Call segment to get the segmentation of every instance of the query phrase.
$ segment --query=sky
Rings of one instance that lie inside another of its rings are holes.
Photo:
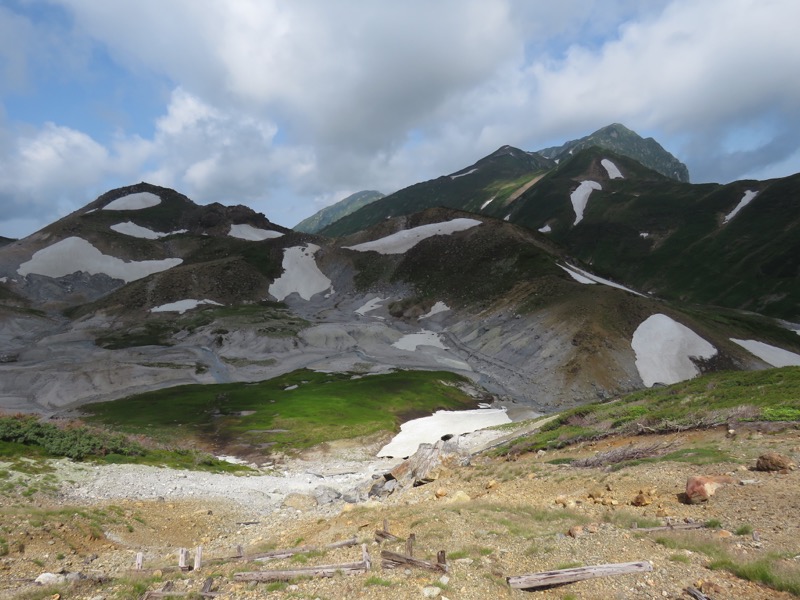
[[[687,165],[693,182],[778,178],[800,171],[800,1],[785,0],[370,0],[0,0],[0,235],[19,239],[87,204],[109,189],[142,181],[173,188],[199,203],[244,204],[287,227],[358,190],[373,189],[386,193],[466,167],[506,143],[529,151],[560,144],[616,122],[655,139]]]

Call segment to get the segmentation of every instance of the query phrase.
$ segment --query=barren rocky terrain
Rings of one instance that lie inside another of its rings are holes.
[[[449,598],[526,597],[526,592],[509,589],[505,577],[561,568],[649,560],[653,572],[597,579],[534,592],[540,598],[689,598],[684,590],[691,585],[713,598],[788,598],[793,596],[708,566],[722,554],[740,562],[765,560],[797,577],[800,560],[800,474],[793,470],[782,473],[753,472],[757,456],[769,450],[800,458],[800,432],[795,428],[778,431],[741,430],[731,434],[722,429],[668,435],[609,439],[562,450],[523,455],[511,461],[486,452],[472,456],[471,465],[444,470],[435,482],[398,491],[383,499],[347,503],[348,493],[391,466],[370,457],[383,440],[333,444],[274,466],[268,475],[215,475],[132,466],[101,467],[56,461],[52,472],[26,476],[30,487],[21,486],[14,470],[5,479],[18,482],[17,488],[6,487],[2,502],[2,598],[137,598],[172,581],[176,592],[197,592],[209,576],[218,598]],[[267,563],[217,559],[234,556],[238,545],[248,554],[298,546],[319,546],[354,537],[366,544],[374,565],[369,573],[293,580],[287,583],[247,583],[234,580],[235,572],[354,562],[362,557],[358,547],[306,552],[292,558]],[[569,466],[563,462],[621,448],[669,443],[700,459],[713,447],[716,458],[702,465],[685,462],[655,461],[614,470]],[[373,536],[386,519],[391,532],[402,539],[416,534],[415,557],[434,559],[439,550],[447,551],[449,570],[446,575],[416,568],[381,570],[380,549],[404,552],[403,541],[376,543]],[[686,478],[697,475],[731,475],[738,483],[723,486],[706,504],[691,505],[680,502]],[[176,571],[178,548],[202,545],[204,564],[198,571]],[[706,523],[710,527],[681,532],[642,532],[643,527],[685,522]],[[41,586],[32,582],[44,573],[53,573],[55,584]],[[132,570],[138,552],[144,553],[143,571]],[[475,449],[486,438],[463,440]]]

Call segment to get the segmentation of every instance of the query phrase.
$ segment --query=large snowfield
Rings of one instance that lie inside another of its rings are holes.
[[[731,341],[744,348],[748,351],[773,367],[800,366],[800,355],[765,343],[754,340],[746,340],[731,338]]]
[[[313,244],[308,244],[304,247],[291,247],[285,249],[282,265],[284,273],[269,286],[269,293],[279,301],[282,301],[292,293],[296,293],[303,299],[308,301],[316,294],[328,290],[331,286],[331,281],[318,268],[314,256],[320,247]]]
[[[476,409],[461,411],[438,411],[430,416],[412,420],[401,425],[401,431],[391,441],[378,452],[377,457],[406,457],[415,453],[420,443],[435,443],[444,435],[449,434],[456,436],[493,426],[512,422],[503,409]]]
[[[602,159],[601,164],[605,169],[610,179],[624,178],[622,174],[618,168],[611,160],[607,159]]]
[[[23,276],[34,274],[57,278],[81,271],[91,274],[104,274],[115,279],[120,279],[128,283],[179,265],[183,262],[181,258],[170,258],[161,260],[137,261],[127,262],[113,256],[103,254],[89,242],[79,237],[68,237],[35,253],[30,260],[20,265],[17,272]]]
[[[161,198],[153,193],[147,192],[141,192],[124,196],[113,201],[106,205],[102,210],[138,210],[155,206],[161,203]]]
[[[645,297],[645,295],[622,285],[590,273],[577,267],[570,265],[557,265],[562,269],[568,273],[575,280],[583,284],[601,284],[628,292],[641,297]]]
[[[663,314],[654,314],[640,324],[634,333],[631,344],[636,356],[636,365],[645,387],[652,387],[655,383],[670,384],[693,378],[699,374],[699,370],[689,357],[708,359],[717,354],[717,349],[690,329]]]
[[[448,349],[442,342],[438,334],[431,331],[424,330],[418,333],[407,334],[391,345],[399,349],[413,352],[420,346],[431,346],[443,349]]]
[[[466,218],[458,218],[450,221],[424,225],[409,229],[400,231],[380,239],[351,246],[346,246],[345,248],[362,252],[375,251],[381,254],[399,254],[407,251],[423,240],[436,235],[449,235],[456,232],[466,230],[482,224],[482,221]]]
[[[128,221],[110,226],[110,229],[118,233],[142,239],[149,239],[153,240],[168,236],[188,232],[184,229],[166,233],[154,231],[145,227],[140,226],[132,222]]]
[[[576,225],[583,220],[583,215],[592,191],[597,190],[601,190],[602,186],[598,183],[590,180],[587,180],[580,183],[580,185],[571,193],[570,198],[576,217],[573,225]]]
[[[210,305],[223,306],[219,303],[208,299],[201,300],[191,299],[187,299],[165,304],[151,308],[149,312],[178,312],[180,315],[189,310],[196,308],[200,305]]]
[[[249,241],[261,241],[278,238],[284,235],[283,233],[277,231],[258,228],[248,224],[236,224],[230,226],[229,236]]]

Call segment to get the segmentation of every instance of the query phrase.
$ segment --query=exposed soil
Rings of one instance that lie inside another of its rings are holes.
[[[771,449],[799,460],[800,431],[794,429],[777,432],[742,432],[730,437],[722,430],[608,440],[540,455],[525,455],[514,461],[478,455],[469,466],[446,471],[436,482],[395,493],[384,500],[351,505],[340,500],[320,505],[309,492],[287,484],[271,503],[237,494],[251,478],[228,477],[229,494],[214,486],[207,497],[191,485],[205,474],[182,472],[186,485],[166,498],[130,499],[106,468],[89,468],[82,474],[59,469],[61,499],[39,493],[28,499],[11,494],[3,499],[2,535],[9,552],[0,559],[0,597],[19,597],[41,572],[79,572],[89,577],[108,579],[103,584],[90,579],[52,589],[64,598],[135,598],[174,579],[176,591],[197,591],[209,575],[220,598],[424,598],[424,588],[439,587],[439,598],[525,597],[525,592],[509,589],[505,577],[571,566],[650,560],[653,572],[584,581],[535,593],[538,598],[687,598],[686,586],[702,587],[710,597],[764,599],[793,597],[721,570],[709,570],[709,555],[685,548],[702,542],[715,544],[739,560],[766,558],[800,573],[800,471],[775,474],[750,471],[758,455]],[[359,561],[360,548],[344,548],[271,563],[230,562],[205,566],[197,572],[175,572],[177,548],[203,546],[204,560],[232,556],[238,544],[248,553],[266,549],[325,544],[353,537],[367,543],[374,564],[370,574],[298,580],[286,585],[235,583],[234,572]],[[704,466],[660,460],[612,471],[559,464],[559,459],[586,457],[615,448],[670,442],[677,448],[713,448],[728,458]],[[376,545],[372,537],[385,518],[396,536],[416,535],[415,557],[434,558],[439,549],[450,554],[448,577],[420,569],[381,570],[379,554],[382,547],[403,552],[403,543]],[[368,453],[351,444],[333,444],[282,465],[287,483],[298,473],[316,472],[313,483],[326,482],[324,475],[365,465]],[[689,505],[679,502],[688,476],[727,474],[743,483],[724,486],[706,504]],[[635,519],[650,519],[642,525],[671,522],[716,522],[722,527],[679,533],[644,533],[629,529]],[[80,489],[102,489],[105,500],[80,499]],[[643,489],[653,502],[640,508],[630,503]],[[137,552],[144,552],[144,572],[131,571]],[[682,539],[672,549],[656,541],[660,538]],[[136,485],[150,485],[145,474],[140,474]]]

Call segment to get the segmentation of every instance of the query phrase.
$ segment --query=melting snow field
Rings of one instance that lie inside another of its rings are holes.
[[[480,210],[482,210],[486,208],[495,198],[495,196],[493,196],[482,204],[480,208]]]
[[[110,229],[116,232],[133,237],[144,239],[158,239],[163,237],[187,232],[187,230],[177,230],[169,233],[157,232],[128,221],[128,222],[119,223],[111,226]]]
[[[269,286],[269,293],[279,301],[283,300],[292,293],[296,293],[305,300],[310,300],[313,295],[325,291],[331,287],[331,281],[319,269],[313,255],[319,250],[319,246],[307,243],[306,247],[291,247],[285,249],[282,265],[284,273]]]
[[[500,409],[477,409],[461,411],[438,411],[430,416],[412,420],[401,425],[401,431],[391,441],[378,452],[377,457],[406,457],[412,455],[421,443],[434,443],[444,435],[449,434],[456,436],[492,426],[512,422],[505,411]]]
[[[571,193],[570,198],[576,217],[573,225],[577,225],[583,218],[583,214],[589,199],[590,194],[594,190],[601,190],[602,188],[600,184],[596,182],[588,180],[580,183],[577,189]]]
[[[601,164],[606,170],[610,179],[624,178],[617,166],[609,159],[602,159]]]
[[[756,196],[758,192],[749,190],[745,192],[743,197],[737,205],[729,214],[724,217],[723,223],[727,223],[736,216],[738,212],[748,205]]]
[[[431,346],[443,349],[448,349],[442,342],[437,333],[431,331],[423,330],[421,333],[407,334],[391,345],[399,349],[413,352],[420,346]]]
[[[731,341],[742,347],[765,362],[774,367],[796,366],[800,366],[800,355],[765,343],[753,340],[745,340],[730,338]]]
[[[220,303],[206,299],[202,300],[186,299],[158,306],[150,309],[150,312],[178,312],[180,315],[187,311],[195,308],[200,305],[210,305],[223,306]]]
[[[636,356],[636,366],[646,387],[652,387],[655,383],[670,384],[690,379],[698,375],[699,371],[689,357],[708,359],[718,354],[716,348],[687,327],[662,314],[654,314],[640,324],[634,333],[631,344]]]
[[[453,180],[457,178],[472,174],[478,170],[478,168],[474,168],[466,172],[450,176],[451,180]]]
[[[429,312],[419,317],[418,320],[426,319],[437,314],[451,310],[444,302],[437,301],[429,311]]]
[[[102,209],[105,210],[138,210],[155,206],[161,203],[161,198],[153,193],[147,192],[143,192],[126,195],[111,202]]]
[[[228,236],[250,241],[262,241],[264,240],[278,238],[284,235],[283,233],[272,230],[267,230],[254,227],[248,224],[240,224],[236,225],[231,225]]]
[[[406,230],[400,231],[380,239],[351,246],[345,248],[362,252],[375,251],[381,254],[399,254],[405,252],[423,240],[436,235],[449,235],[455,232],[465,230],[481,224],[482,221],[466,218],[458,218],[450,221],[425,225]]]
[[[552,230],[549,224],[538,229],[539,232],[542,233],[548,233],[552,231]]]
[[[387,299],[378,297],[370,300],[360,307],[354,311],[357,314],[363,316],[367,313],[380,307],[380,304]]]
[[[31,259],[20,266],[18,270],[19,275],[37,274],[55,278],[81,271],[91,274],[104,274],[116,279],[122,279],[127,283],[176,266],[182,263],[182,259],[174,258],[159,260],[125,262],[118,258],[103,254],[86,240],[76,237],[69,237],[34,253]]]
[[[561,265],[557,265],[567,272],[574,279],[580,283],[587,284],[594,284],[598,283],[619,289],[641,297],[646,297],[645,295],[622,285],[598,276],[592,274],[586,271],[570,265],[565,266]]]

